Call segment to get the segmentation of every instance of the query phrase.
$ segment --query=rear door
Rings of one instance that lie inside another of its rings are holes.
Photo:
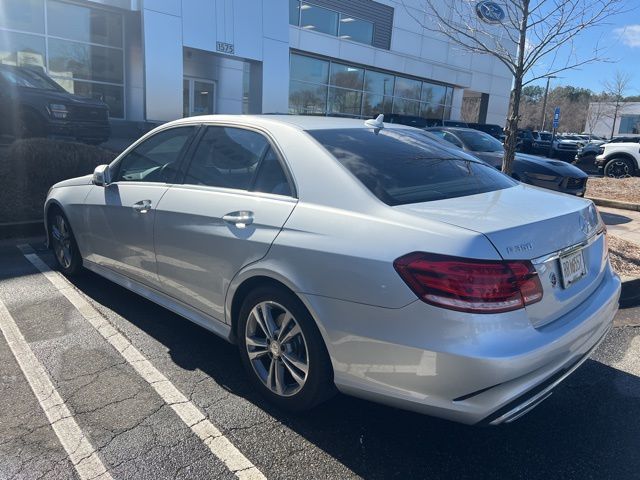
[[[174,180],[178,170],[178,165],[196,131],[193,125],[162,130],[138,145],[112,166],[112,182],[105,186],[95,186],[85,200],[89,251],[86,256],[88,260],[152,287],[158,286],[153,238],[153,232],[157,205]]]
[[[264,134],[254,130],[225,126],[208,126],[186,167],[183,184],[170,188],[162,199],[156,211],[155,244],[158,272],[163,292],[215,318],[224,321],[224,300],[229,283],[241,268],[264,257],[296,204],[295,191],[281,157]]]

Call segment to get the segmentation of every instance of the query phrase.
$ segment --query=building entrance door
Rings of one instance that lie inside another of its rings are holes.
[[[186,117],[200,115],[207,115],[215,113],[215,82],[209,80],[205,80],[193,78],[184,78],[183,85],[183,116]]]

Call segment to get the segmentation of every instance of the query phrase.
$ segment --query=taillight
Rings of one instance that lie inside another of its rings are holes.
[[[405,282],[419,298],[428,303],[441,307],[458,311],[480,313],[500,313],[519,309],[541,300],[543,296],[542,287],[536,271],[530,261],[501,261],[468,259],[429,253],[415,252],[399,258],[394,262],[394,267]]]

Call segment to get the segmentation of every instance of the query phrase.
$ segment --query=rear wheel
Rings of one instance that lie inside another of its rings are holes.
[[[624,158],[614,158],[605,165],[604,172],[604,176],[614,178],[625,178],[631,176],[634,172],[634,166],[631,160]]]
[[[265,286],[252,291],[244,301],[240,311],[238,325],[238,342],[242,360],[253,384],[272,403],[291,411],[302,411],[310,409],[330,397],[335,391],[332,380],[331,363],[321,336],[315,323],[304,306],[297,297],[285,289],[274,286]]]
[[[51,213],[48,226],[53,250],[57,263],[61,271],[66,275],[73,275],[79,272],[82,265],[80,254],[72,231],[66,216],[58,208]]]

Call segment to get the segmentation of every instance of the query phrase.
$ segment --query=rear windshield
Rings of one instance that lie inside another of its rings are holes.
[[[459,130],[455,132],[462,140],[468,149],[475,152],[501,152],[505,150],[501,142],[484,132],[471,130]]]
[[[418,131],[394,129],[389,128],[377,132],[366,129],[344,129],[312,130],[307,132],[323,146],[363,184],[382,201],[389,205],[398,205],[446,199],[500,190],[514,186],[515,182],[492,167],[443,147]]]

